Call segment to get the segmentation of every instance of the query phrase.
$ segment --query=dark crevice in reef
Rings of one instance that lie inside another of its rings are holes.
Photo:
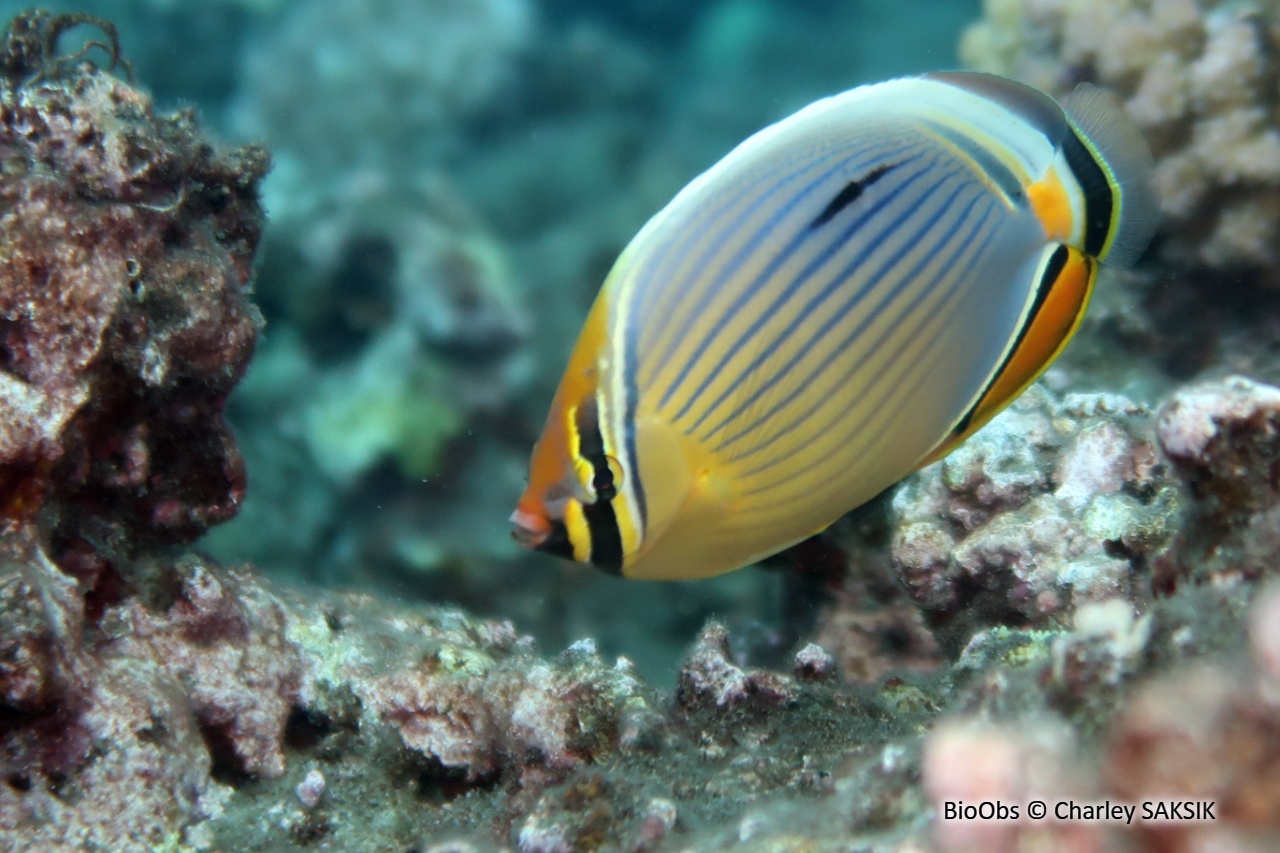
[[[926,612],[926,621],[939,644],[951,659],[955,659],[968,641],[984,624],[998,624],[1010,628],[1021,628],[1029,625],[1029,618],[1010,604],[1007,597],[1011,582],[995,583],[992,576],[982,579],[965,574],[956,575],[952,584],[953,603],[946,611]],[[1000,574],[1011,576],[1012,572],[1006,568]]]
[[[293,706],[285,725],[284,739],[287,746],[292,749],[301,751],[310,750],[339,729],[327,714],[297,706]]]
[[[242,788],[256,781],[257,777],[245,769],[243,760],[237,753],[229,729],[230,723],[216,723],[200,720],[198,728],[208,750],[211,762],[210,775],[217,782],[235,788]]]
[[[405,759],[399,773],[403,774],[419,802],[441,805],[474,791],[494,791],[501,781],[496,774],[479,779],[469,779],[465,770],[446,766],[435,759],[426,757],[415,751],[405,752]]]

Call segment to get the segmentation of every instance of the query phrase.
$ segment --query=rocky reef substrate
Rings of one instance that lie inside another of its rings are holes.
[[[786,666],[760,664],[756,644],[713,621],[701,630],[666,688],[649,683],[625,656],[607,660],[589,638],[547,655],[509,622],[361,594],[282,588],[248,565],[222,565],[192,548],[205,529],[236,514],[246,487],[245,466],[221,412],[254,353],[261,321],[249,298],[266,156],[260,148],[221,150],[204,139],[191,114],[160,112],[117,63],[113,30],[100,22],[30,13],[13,22],[0,45],[0,849],[19,851],[521,850],[1094,851],[1270,851],[1280,846],[1280,489],[1280,388],[1236,375],[1170,384],[1157,406],[1119,394],[1071,393],[1052,375],[959,450],[797,555],[830,571],[806,585],[817,614],[787,629],[798,640]],[[1033,803],[1214,803],[1198,820],[1040,819],[1027,810]],[[56,49],[71,24],[100,27],[109,61],[98,67]],[[1019,810],[1004,820],[948,819],[958,802]],[[408,219],[403,246],[441,232]]]

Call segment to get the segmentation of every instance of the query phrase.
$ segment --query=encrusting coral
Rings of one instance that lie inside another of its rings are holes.
[[[1270,851],[1280,840],[1277,749],[1280,744],[1280,722],[1274,625],[1280,624],[1280,590],[1271,587],[1256,599],[1250,615],[1249,656],[1236,656],[1227,665],[1185,664],[1145,682],[1107,714],[1111,724],[1098,736],[1085,741],[1052,715],[995,722],[976,716],[944,722],[926,739],[923,760],[924,784],[938,812],[948,803],[1002,803],[1019,809],[1005,820],[938,820],[934,836],[942,851],[1091,850],[1185,851],[1200,850]],[[1123,632],[1083,653],[1080,661],[1113,655],[1117,640],[1128,652],[1130,673],[1150,645],[1145,633],[1133,647]],[[1069,811],[1070,804],[1095,805],[1104,802],[1134,808],[1133,814],[1086,819]],[[1028,815],[1026,804],[1037,797],[1049,806],[1045,816]],[[1057,662],[1043,664],[1059,679]],[[1065,639],[1079,643],[1079,631]]]
[[[1164,591],[1185,582],[1220,582],[1234,578],[1261,578],[1275,573],[1275,556],[1280,550],[1280,399],[1280,388],[1235,375],[1193,384],[1176,391],[1160,409],[1157,435],[1163,452],[1196,498],[1191,517],[1178,533],[1175,546],[1155,561],[1155,587]]]
[[[84,622],[84,590],[34,548],[9,538],[0,575],[0,701],[3,705],[0,721],[0,847],[13,850],[20,839],[46,850],[80,849],[88,843],[110,850],[180,838],[200,849],[206,848],[207,821],[223,813],[235,788],[286,773],[285,751],[324,740],[331,747],[326,798],[358,809],[347,763],[361,764],[373,749],[385,754],[385,774],[422,774],[421,785],[460,786],[511,776],[537,788],[606,753],[644,746],[662,724],[653,690],[637,680],[626,665],[606,666],[588,643],[547,662],[532,656],[532,643],[504,623],[478,621],[453,611],[419,608],[412,612],[355,594],[322,600],[273,592],[251,570],[226,570],[194,556],[136,566],[163,578],[149,595],[134,596],[107,608],[96,625]],[[298,767],[292,785],[305,783],[310,772]],[[292,817],[303,833],[309,817]],[[350,837],[353,819],[336,836]],[[152,780],[139,797],[138,780]],[[372,787],[396,784],[386,777]]]
[[[1143,600],[1142,575],[1135,569],[1170,539],[1180,518],[1179,490],[1155,447],[1151,409],[1120,396],[1073,394],[1060,400],[1036,386],[959,449],[902,486],[893,497],[894,529],[891,557],[914,602],[935,622],[951,622],[965,636],[983,619],[1041,627],[1062,623],[1083,602],[1122,596]]]

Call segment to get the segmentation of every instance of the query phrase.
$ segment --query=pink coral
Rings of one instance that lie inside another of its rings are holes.
[[[1237,376],[1190,386],[1175,393],[1160,410],[1158,433],[1160,445],[1200,497],[1216,501],[1220,512],[1239,515],[1264,509],[1276,500],[1280,482],[1280,389]]]
[[[1180,532],[1175,547],[1166,550],[1155,562],[1155,587],[1169,592],[1185,577],[1229,579],[1234,576],[1256,576],[1275,572],[1275,555],[1280,549],[1280,389],[1239,376],[1193,384],[1173,394],[1160,411],[1158,435],[1162,449],[1189,486],[1193,498],[1191,520]]]
[[[607,667],[589,644],[577,644],[550,662],[532,656],[532,643],[505,623],[476,621],[454,611],[401,608],[354,594],[316,601],[275,592],[247,569],[224,569],[193,555],[136,567],[162,580],[151,590],[106,607],[92,636],[84,633],[84,591],[33,546],[8,545],[0,566],[0,707],[7,713],[0,731],[0,761],[8,784],[0,787],[0,848],[10,844],[28,821],[45,813],[58,818],[39,838],[51,849],[77,849],[78,837],[103,839],[103,846],[122,849],[201,827],[220,791],[215,781],[235,785],[284,775],[291,728],[304,718],[322,732],[345,727],[417,752],[439,776],[466,784],[505,775],[535,791],[615,751],[647,748],[664,722],[653,693],[623,664]],[[297,822],[297,833],[322,832],[327,786],[298,772],[293,794],[315,807]],[[50,794],[57,785],[76,790],[81,799],[65,802]],[[182,786],[177,800],[165,786]]]
[[[600,751],[613,748],[623,731],[624,712],[647,704],[640,684],[626,667],[604,668],[594,651],[568,654],[554,665],[508,654],[520,648],[513,633],[477,646],[475,638],[451,637],[420,617],[414,619],[428,639],[425,648],[406,633],[367,659],[374,665],[356,664],[344,673],[349,685],[372,718],[393,724],[407,746],[446,767],[461,770],[469,780],[483,779],[504,770],[540,769],[559,775]],[[388,660],[400,661],[388,668]]]
[[[796,656],[795,672],[798,677],[817,679],[829,678],[838,672],[853,683],[877,684],[891,673],[913,672],[926,673],[936,670],[943,660],[938,644],[925,624],[922,612],[908,601],[866,603],[865,597],[854,594],[854,583],[837,590],[834,604],[823,613],[815,638],[833,653],[818,650],[830,660],[811,654],[802,659],[806,649]]]
[[[1272,583],[1259,597],[1251,613],[1250,632],[1251,645],[1255,664],[1269,682],[1272,689],[1280,696],[1280,584]]]
[[[1034,820],[1027,812],[1027,805],[1033,798],[1053,803],[1085,792],[1086,778],[1072,763],[1073,738],[1065,728],[1050,721],[1038,721],[1013,728],[955,719],[939,725],[928,737],[923,758],[923,786],[934,808],[934,836],[942,851],[962,853],[979,849],[988,853],[1009,853],[1031,849],[1051,851],[1102,851],[1097,831],[1088,825],[1061,825]],[[1004,819],[967,818],[950,813],[947,808],[977,807],[985,803],[1006,808]]]
[[[742,669],[734,660],[729,645],[728,629],[718,623],[709,623],[692,648],[678,675],[677,701],[689,708],[704,706],[727,708],[753,701],[767,705],[784,703],[793,700],[797,694],[794,679],[770,671]]]
[[[1168,675],[1144,687],[1123,710],[1110,735],[1104,776],[1112,793],[1130,800],[1188,800],[1215,803],[1215,821],[1147,823],[1137,828],[1146,850],[1216,850],[1245,834],[1257,834],[1260,842],[1268,838],[1272,850],[1280,837],[1280,708],[1260,694],[1254,678],[1217,667],[1199,666]]]
[[[119,641],[114,652],[129,657],[153,660],[166,676],[183,685],[205,734],[229,746],[229,754],[217,757],[231,763],[231,771],[272,778],[284,773],[283,741],[286,721],[301,689],[302,662],[296,649],[284,636],[286,614],[281,604],[252,583],[246,571],[223,571],[191,555],[177,563],[180,589],[172,605],[162,613],[151,611],[134,598],[112,613],[113,619],[130,624],[132,635]]]
[[[1146,682],[1119,702],[1118,714],[1097,718],[1106,722],[1097,748],[1077,743],[1058,722],[1033,718],[999,726],[974,719],[956,719],[940,725],[926,738],[923,763],[925,788],[935,808],[934,835],[943,850],[992,850],[1131,851],[1272,850],[1280,840],[1280,711],[1271,667],[1275,632],[1265,627],[1280,614],[1275,590],[1256,601],[1251,618],[1254,659],[1263,667],[1253,671],[1238,654],[1224,662],[1185,664]],[[1066,670],[1083,664],[1096,672],[1107,659],[1138,661],[1148,640],[1145,621],[1132,619],[1122,601],[1091,612],[1072,633],[1059,638],[1047,680],[1062,682]],[[1110,802],[1136,806],[1168,800],[1213,804],[1214,819],[1161,821],[1137,811],[1130,820],[1065,820],[1054,811],[1056,804]],[[966,821],[946,818],[946,802],[999,801],[1021,806],[1018,821]],[[1025,806],[1033,799],[1044,800],[1050,809],[1046,820],[1028,821]],[[1068,687],[1079,699],[1099,693],[1082,680]]]
[[[1178,513],[1177,485],[1161,465],[1151,436],[1151,410],[1117,395],[1072,395],[1060,400],[1035,387],[951,455],[906,483],[893,497],[898,521],[892,544],[892,559],[916,602],[936,617],[1001,620],[1010,614],[1036,625],[1066,620],[1080,603],[1127,593],[1136,580],[1135,563],[1170,539]]]

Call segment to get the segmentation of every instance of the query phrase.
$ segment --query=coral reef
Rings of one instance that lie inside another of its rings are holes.
[[[60,19],[35,13],[17,20],[3,38],[4,74],[0,86],[0,331],[4,366],[0,378],[0,511],[11,524],[27,526],[38,513],[47,515],[56,559],[81,573],[97,576],[108,558],[140,542],[191,542],[210,525],[233,517],[245,492],[245,469],[222,415],[225,400],[253,355],[260,317],[246,295],[263,220],[256,193],[268,161],[261,147],[218,152],[199,135],[191,113],[158,114],[146,94],[95,68],[72,72],[70,61],[53,53]]]
[[[1280,389],[1238,376],[1196,383],[1175,392],[1164,404],[1159,414],[1158,437],[1162,449],[1196,497],[1193,514],[1178,533],[1176,545],[1156,561],[1154,586],[1165,591],[1186,582],[1222,581],[1238,577],[1261,578],[1274,573],[1275,555],[1280,547],[1280,488],[1276,477],[1280,466]]]
[[[1136,809],[1132,814],[1089,819],[1050,812],[1047,820],[1032,819],[1023,807],[1013,820],[939,820],[934,836],[943,851],[1044,849],[1049,850],[1268,850],[1280,842],[1275,752],[1280,741],[1280,713],[1271,658],[1274,622],[1280,615],[1274,588],[1256,600],[1251,616],[1250,648],[1255,665],[1240,653],[1226,666],[1184,665],[1144,683],[1112,709],[1111,723],[1100,736],[1084,741],[1052,716],[996,724],[974,718],[950,720],[927,738],[923,757],[924,784],[939,813],[947,801],[998,802],[1023,806],[1034,797],[1050,803],[1111,803]],[[1082,661],[1106,652],[1105,643],[1082,655]],[[1081,749],[1095,751],[1086,761]],[[1130,655],[1129,673],[1137,659]]]
[[[632,675],[626,662],[608,667],[588,642],[571,648],[553,662],[533,658],[530,642],[505,623],[477,621],[453,610],[402,610],[365,596],[299,597],[271,591],[249,570],[225,570],[193,555],[146,565],[172,594],[130,597],[104,611],[96,628],[84,621],[84,591],[38,550],[9,538],[0,585],[3,631],[0,654],[4,709],[0,748],[5,784],[0,790],[0,846],[10,850],[25,842],[47,850],[124,847],[178,840],[205,850],[217,833],[243,831],[230,820],[214,831],[219,815],[236,813],[235,790],[285,776],[285,752],[317,753],[327,769],[298,767],[287,780],[300,807],[289,833],[319,832],[302,812],[332,804],[350,814],[332,833],[337,841],[360,831],[351,776],[371,748],[388,753],[388,773],[421,776],[420,785],[465,786],[498,778],[553,781],[602,755],[652,742],[658,718],[655,693]],[[134,781],[151,779],[140,798]],[[377,786],[400,784],[390,775]]]
[[[251,83],[235,112],[243,134],[270,138],[280,151],[297,160],[303,170],[326,172],[335,167],[375,166],[391,175],[439,158],[458,143],[457,126],[487,107],[496,93],[513,80],[515,59],[532,37],[533,13],[524,0],[482,0],[465,3],[437,0],[424,4],[382,0],[372,3],[346,0],[290,5],[280,22],[262,33],[262,42],[247,51],[240,76]]]
[[[1280,36],[1280,6],[1267,0],[1237,3],[1216,0],[986,0],[984,19],[967,31],[961,45],[962,60],[976,69],[1011,75],[1055,94],[1066,94],[1080,80],[1092,81],[1118,94],[1150,143],[1156,160],[1156,182],[1161,195],[1162,234],[1155,254],[1174,265],[1237,275],[1245,272],[1275,286],[1280,236],[1280,105],[1275,84],[1274,48]]]
[[[893,566],[906,583],[911,598],[938,625],[950,623],[956,636],[967,639],[981,619],[1037,627],[1061,624],[1082,602],[1122,596],[1143,602],[1140,568],[1173,535],[1180,518],[1180,495],[1168,467],[1156,451],[1151,409],[1115,394],[1070,394],[1059,400],[1039,386],[1032,389],[963,446],[894,493]]]
[[[1035,841],[1052,849],[1109,849],[1118,834],[1135,850],[1184,849],[1199,844],[1275,844],[1272,760],[1250,744],[1275,745],[1278,590],[1270,589],[1245,613],[1250,583],[1188,588],[1153,604],[1141,619],[1121,600],[1078,607],[1070,631],[988,633],[971,642],[953,673],[853,688],[832,677],[830,656],[811,646],[797,656],[795,677],[746,666],[731,653],[725,629],[711,624],[688,654],[670,699],[645,684],[624,659],[607,665],[587,640],[546,661],[507,623],[477,620],[456,611],[395,605],[365,595],[274,591],[249,570],[220,568],[194,556],[149,566],[170,582],[108,608],[96,629],[84,622],[83,589],[34,549],[9,542],[1,591],[6,715],[0,737],[5,774],[0,789],[0,843],[52,850],[146,845],[182,849],[488,849],[497,844],[519,851],[838,848],[854,843],[878,849],[1013,850]],[[1053,800],[1205,798],[1222,804],[1212,825],[953,821],[940,817],[946,799],[1026,801],[1034,795]],[[1187,634],[1202,634],[1226,666],[1193,664],[1151,677],[1188,650]],[[942,708],[950,720],[926,734]],[[149,779],[142,797],[132,779]]]
[[[1194,489],[1198,499],[1205,502],[1205,511],[1227,524],[1268,508],[1280,498],[1280,485],[1274,473],[1280,465],[1280,389],[1237,376],[1181,389],[1166,402],[1159,415],[1158,434],[1160,447]]]
[[[58,44],[73,18],[27,13],[7,32],[0,56],[0,835],[1,849],[686,851],[745,850],[1274,850],[1280,841],[1280,595],[1274,565],[1280,546],[1280,389],[1240,375],[1183,382],[1138,361],[1098,369],[1104,350],[1079,351],[963,447],[772,566],[703,585],[643,586],[508,560],[501,525],[564,342],[610,259],[641,219],[726,143],[823,80],[849,83],[847,40],[817,42],[819,6],[728,0],[705,9],[651,10],[689,39],[677,52],[572,18],[580,3],[562,2],[545,13],[558,29],[538,34],[521,2],[375,4],[379,16],[336,2],[280,9],[281,29],[254,33],[240,69],[269,70],[240,92],[238,121],[279,137],[285,169],[268,192],[276,219],[254,287],[272,327],[237,398],[226,403],[255,350],[262,319],[247,298],[261,226],[262,149],[218,150],[185,112],[166,114],[124,77],[111,29],[85,18],[87,53]],[[1249,283],[1269,274],[1270,77],[1268,4],[1025,0],[988,4],[987,21],[968,38],[1008,68],[1061,91],[1086,76],[1122,93],[1156,140],[1171,219],[1160,269],[1240,269]],[[950,819],[947,801],[1026,803],[1213,799],[1212,822]],[[314,579],[395,578],[414,596],[465,602],[497,618],[409,600],[275,586],[255,566],[184,550],[245,503],[251,514],[212,531],[208,546]],[[1160,337],[1166,330],[1109,281],[1105,316],[1082,336]],[[245,466],[222,418],[225,405],[241,418],[255,486],[244,503]],[[1132,372],[1126,395],[1078,392],[1108,370]],[[887,4],[867,2],[848,14],[879,34]],[[809,62],[769,77],[780,51]],[[559,640],[540,654],[527,625]]]

